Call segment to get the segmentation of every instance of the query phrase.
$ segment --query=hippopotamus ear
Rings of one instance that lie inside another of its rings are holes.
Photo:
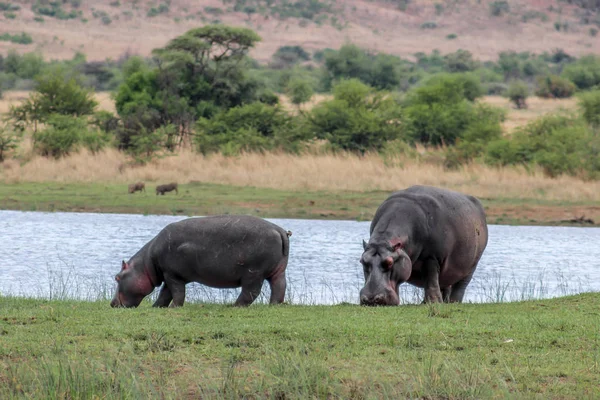
[[[366,250],[367,246],[367,242],[363,239],[363,250]]]
[[[122,271],[126,270],[128,268],[128,264],[123,260],[122,261]]]

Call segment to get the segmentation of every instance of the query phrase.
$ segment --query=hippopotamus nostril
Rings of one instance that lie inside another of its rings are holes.
[[[368,304],[369,302],[369,297],[365,295],[361,295],[360,298],[360,303],[363,304]]]
[[[386,296],[383,294],[379,294],[374,297],[373,302],[376,304],[386,304]]]

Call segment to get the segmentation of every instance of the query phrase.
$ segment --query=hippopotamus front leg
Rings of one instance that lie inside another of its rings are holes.
[[[242,290],[236,301],[234,305],[237,306],[247,306],[253,303],[254,300],[260,295],[263,283],[263,279],[258,279],[256,278],[251,280],[243,281],[241,286]]]
[[[173,296],[169,288],[166,284],[164,284],[155,303],[154,302],[153,307],[168,307],[171,302],[173,298]]]
[[[423,266],[425,273],[425,297],[424,302],[429,303],[442,302],[443,300],[442,295],[439,284],[439,276],[440,266],[437,260],[430,258],[424,262]]]

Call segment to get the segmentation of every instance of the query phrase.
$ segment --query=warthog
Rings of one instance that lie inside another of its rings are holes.
[[[143,182],[135,182],[137,183],[130,184],[128,187],[128,193],[131,194],[136,192],[137,191],[145,191],[145,183]]]
[[[156,195],[160,194],[163,195],[167,192],[171,192],[171,191],[175,190],[176,194],[178,194],[178,184],[174,182],[175,183],[171,183],[157,186],[156,189]]]

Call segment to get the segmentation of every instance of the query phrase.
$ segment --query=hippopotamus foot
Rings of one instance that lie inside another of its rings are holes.
[[[286,286],[286,279],[285,272],[276,275],[268,279],[271,291],[270,304],[279,304],[284,301]],[[285,271],[285,265],[284,268]]]
[[[173,296],[170,290],[166,284],[165,283],[161,289],[161,290],[157,299],[153,305],[153,307],[168,307],[171,302],[173,298]]]

